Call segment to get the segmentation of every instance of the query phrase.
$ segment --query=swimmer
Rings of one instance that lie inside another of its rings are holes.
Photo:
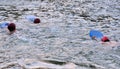
[[[119,43],[115,41],[111,41],[108,37],[103,35],[100,31],[96,30],[91,30],[89,34],[89,35],[91,38],[92,39],[98,41],[100,41],[101,44],[107,46],[113,46],[111,47],[119,45]]]
[[[119,43],[115,41],[111,41],[107,36],[103,36],[101,40],[103,42],[99,42],[102,44],[106,46],[112,46],[112,47],[120,45],[119,44]]]
[[[16,25],[13,23],[6,22],[2,22],[1,24],[0,22],[0,28],[2,29],[7,28],[7,29],[10,33],[8,34],[13,34],[14,33],[16,29]]]
[[[27,18],[27,19],[32,22],[36,24],[40,23],[41,22],[39,18],[33,15],[29,15],[25,17]]]

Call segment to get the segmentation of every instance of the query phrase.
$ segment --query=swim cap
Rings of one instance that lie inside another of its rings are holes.
[[[14,23],[10,23],[7,28],[8,28],[9,31],[12,32],[16,30],[16,25]]]
[[[110,41],[108,37],[107,36],[103,36],[101,40],[103,42],[109,42]]]
[[[40,19],[39,18],[35,18],[34,21],[34,23],[40,23]]]

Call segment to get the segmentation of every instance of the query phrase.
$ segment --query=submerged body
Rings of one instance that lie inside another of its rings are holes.
[[[120,43],[115,41],[112,41],[108,42],[100,42],[101,44],[105,46],[109,46],[113,47],[118,46],[120,45]]]

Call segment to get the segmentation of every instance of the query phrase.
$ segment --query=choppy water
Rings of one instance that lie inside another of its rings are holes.
[[[76,69],[119,69],[120,67],[120,48],[119,46],[113,47],[115,48],[108,46],[104,46],[97,42],[90,39],[88,34],[90,30],[91,29],[95,29],[100,30],[112,40],[120,42],[120,38],[120,0],[67,0],[17,0],[1,0],[0,3],[0,21],[3,22],[5,21],[10,22],[14,22],[17,26],[17,32],[12,35],[8,35],[8,34],[5,29],[0,29],[0,69],[27,69],[25,65],[21,66],[19,62],[19,61],[23,61],[23,65],[24,63],[23,59],[27,60],[28,59],[34,59],[40,61],[38,60],[45,59],[51,59],[74,63],[76,65]],[[33,24],[26,19],[24,17],[28,15],[34,15],[40,18],[42,23],[38,24]]]

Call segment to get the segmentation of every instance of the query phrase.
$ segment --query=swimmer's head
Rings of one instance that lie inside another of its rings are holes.
[[[34,22],[35,24],[40,23],[40,19],[39,18],[35,18]]]
[[[7,28],[8,28],[8,29],[11,34],[15,32],[16,28],[16,25],[14,23],[10,23]]]
[[[110,42],[109,38],[107,36],[103,36],[101,40],[103,42]]]

